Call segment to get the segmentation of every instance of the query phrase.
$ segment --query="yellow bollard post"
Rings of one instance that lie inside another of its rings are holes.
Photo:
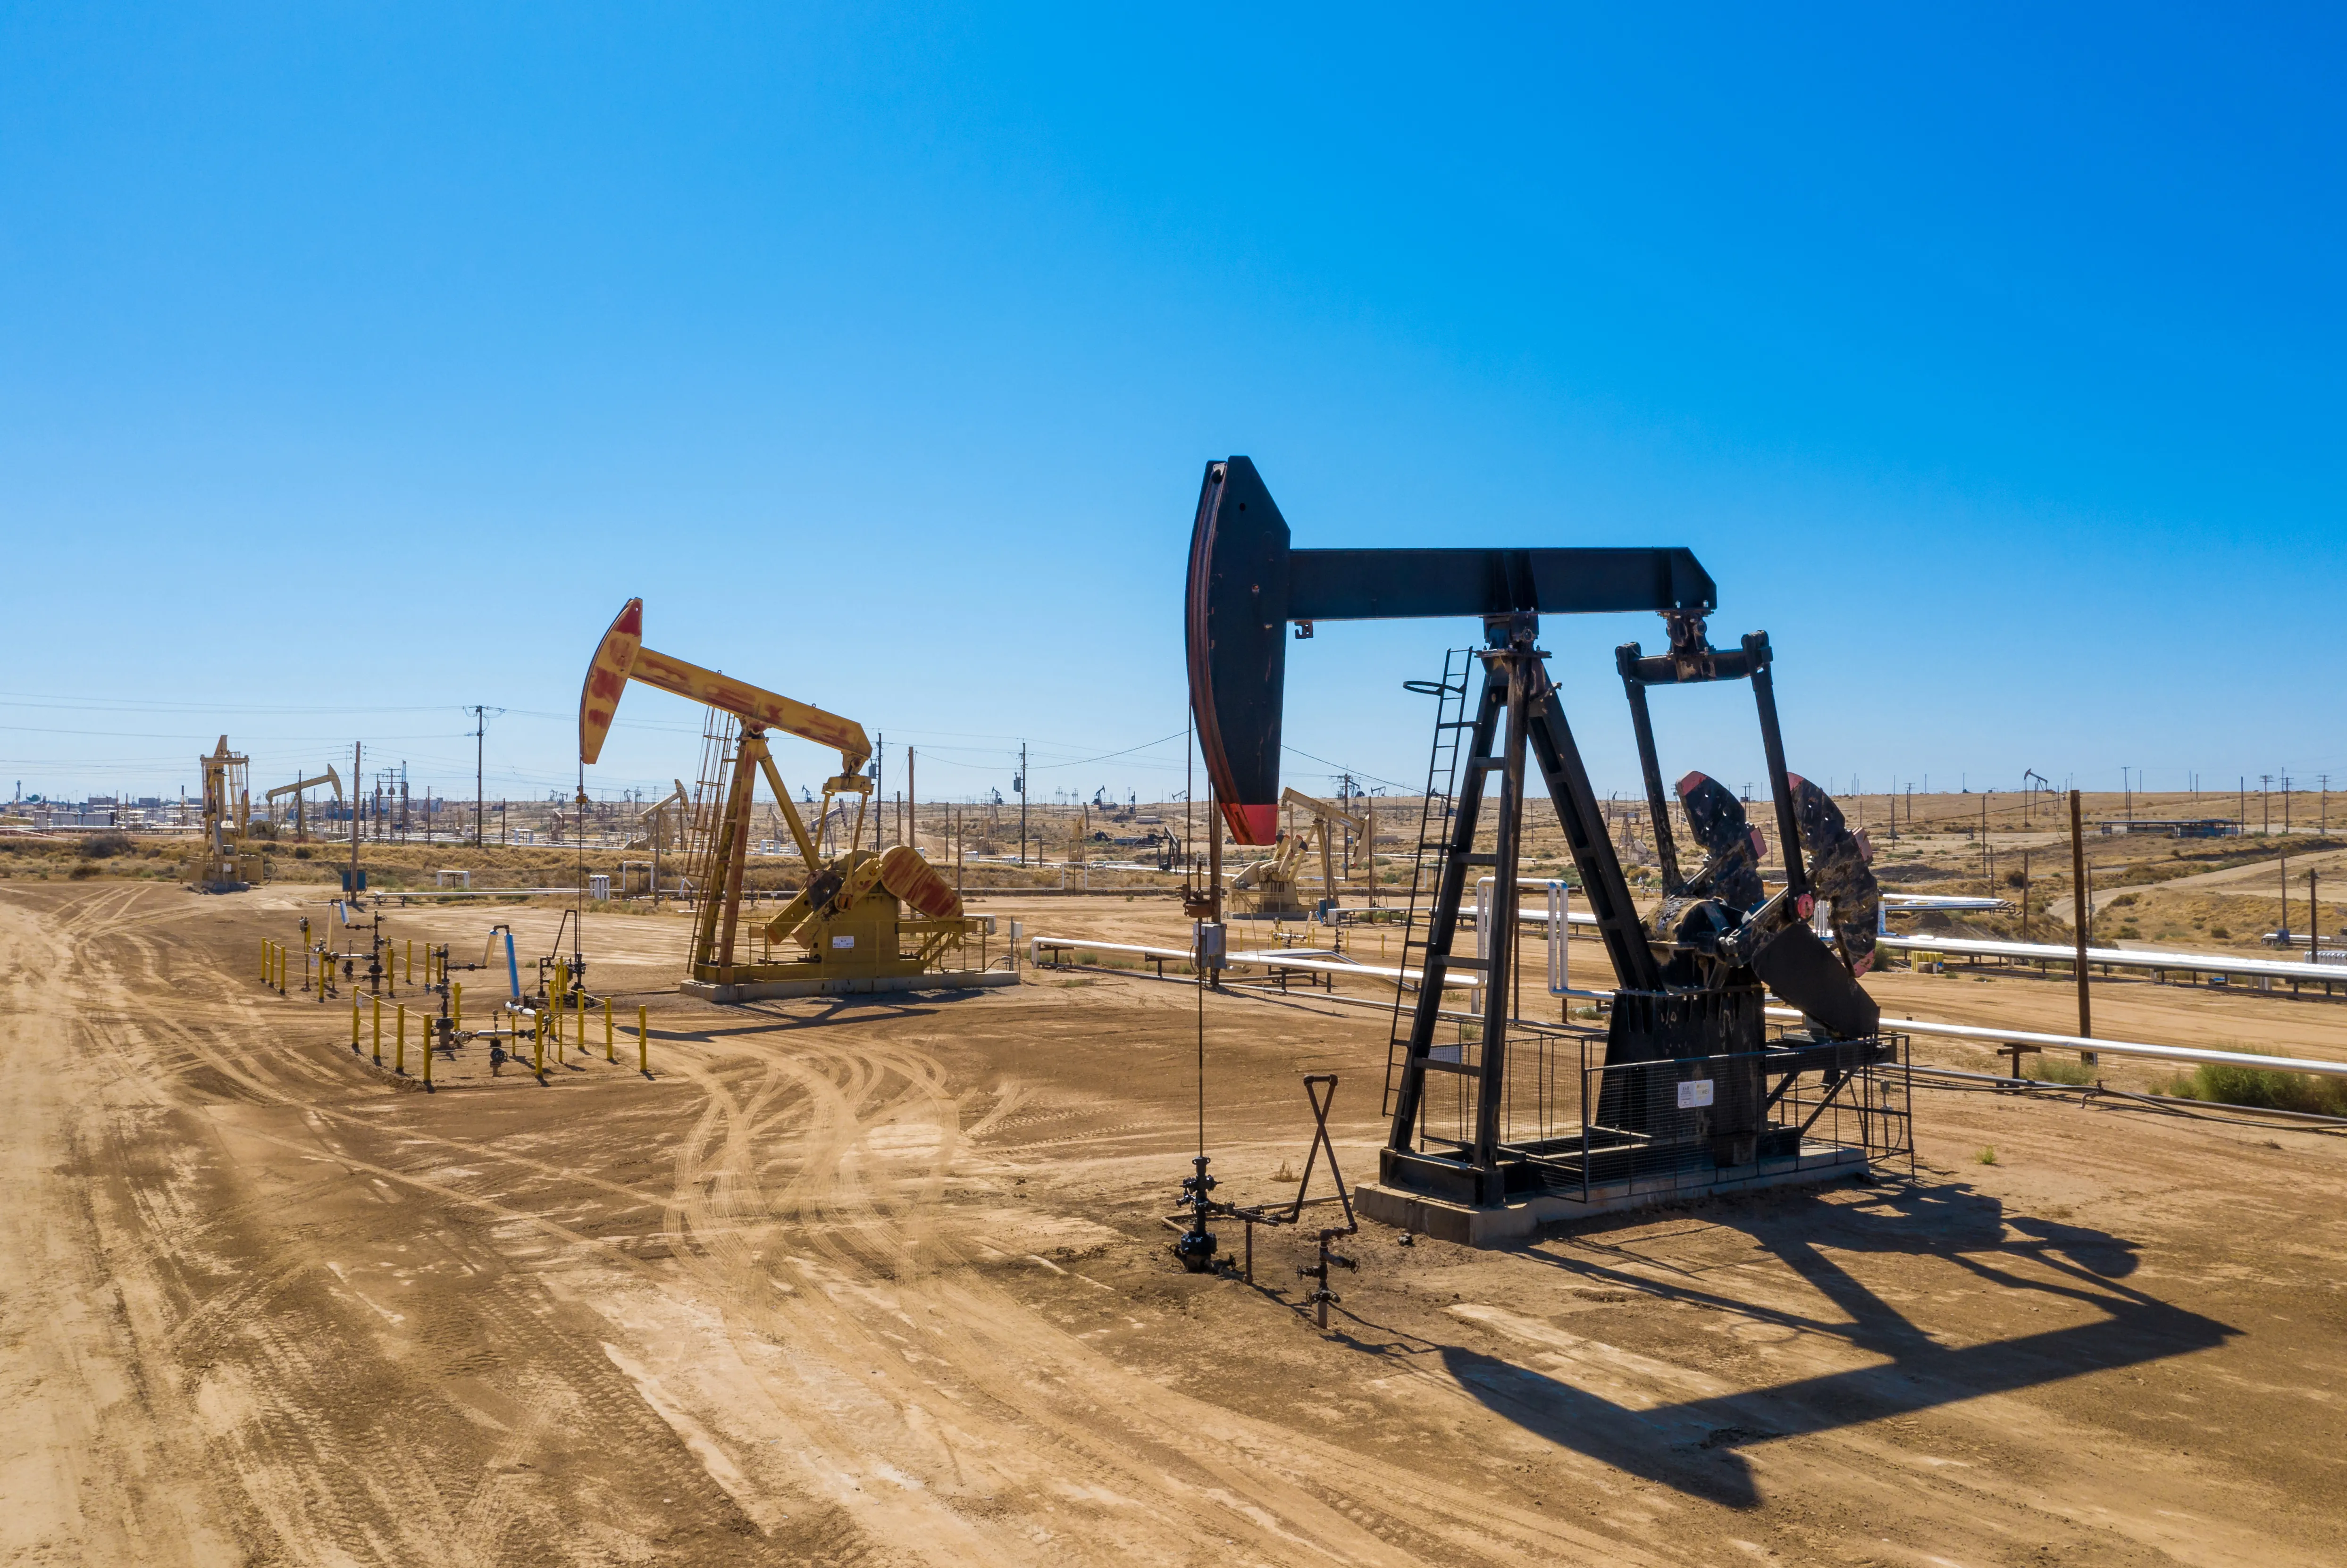
[[[413,938],[408,938],[405,940],[404,958],[404,979],[413,984]]]
[[[610,999],[606,998],[603,1004],[603,1024],[605,1038],[607,1062],[616,1062],[615,1045],[613,1029],[612,1004]]]
[[[639,1009],[638,1030],[640,1055],[640,1069],[646,1076],[650,1076],[648,1060],[648,1034],[647,1008],[640,1004]]]
[[[395,1072],[405,1075],[405,1047],[406,1015],[405,1005],[397,1005],[395,1063]]]
[[[460,981],[452,986],[453,1027],[458,1029],[462,1027],[462,985]]]
[[[433,1081],[433,1060],[435,1045],[435,1031],[432,1020],[427,1016],[425,1022],[425,1037],[423,1042],[423,1057],[424,1061],[423,1081],[427,1090],[431,1088]]]
[[[353,1001],[351,1047],[355,1055],[359,1050],[361,1037],[361,1011],[358,1000],[354,994]]]
[[[277,947],[277,989],[281,996],[286,995],[287,988],[289,958],[286,946],[281,942]]]
[[[372,1023],[373,1061],[377,1066],[382,1065],[381,1049],[381,1015],[380,997],[373,1000]]]
[[[261,979],[265,985],[268,979],[269,958],[268,954],[268,939],[263,938],[261,944]]]
[[[575,993],[575,1039],[581,1050],[583,1058],[589,1053],[589,1048],[586,1034],[586,997],[582,989]]]
[[[534,1022],[534,1072],[542,1078],[544,1071],[543,1061],[547,1020],[542,1011],[536,1016]]]

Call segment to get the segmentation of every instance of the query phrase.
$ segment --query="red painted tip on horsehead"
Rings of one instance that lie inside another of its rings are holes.
[[[642,600],[636,598],[629,600],[598,644],[584,682],[579,710],[579,760],[583,765],[597,762],[641,646],[642,636]]]

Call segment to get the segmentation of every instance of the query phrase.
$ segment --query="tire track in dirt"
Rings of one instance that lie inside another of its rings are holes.
[[[790,1341],[832,1345],[845,1361],[902,1362],[905,1337],[872,1327],[884,1316],[909,1327],[925,1314],[949,1326],[924,1325],[944,1341],[924,1358],[950,1368],[960,1389],[931,1378],[926,1388],[955,1399],[956,1419],[971,1422],[971,1392],[1006,1413],[970,1436],[974,1450],[1013,1450],[1044,1442],[1067,1469],[1108,1490],[1147,1497],[1154,1518],[1180,1518],[1199,1541],[1237,1532],[1276,1561],[1299,1549],[1344,1561],[1405,1560],[1374,1526],[1416,1535],[1417,1525],[1394,1519],[1380,1491],[1450,1515],[1454,1533],[1472,1531],[1501,1558],[1530,1560],[1566,1544],[1623,1555],[1619,1542],[1572,1536],[1528,1512],[1506,1522],[1525,1535],[1521,1553],[1491,1537],[1491,1502],[1396,1475],[1361,1486],[1362,1456],[1337,1448],[1317,1457],[1332,1471],[1345,1507],[1333,1507],[1264,1462],[1294,1445],[1292,1436],[1172,1395],[1071,1340],[997,1290],[970,1287],[973,1259],[937,1244],[933,1203],[883,1205],[854,1167],[856,1144],[917,1109],[941,1131],[923,1181],[932,1190],[945,1180],[958,1150],[958,1099],[946,1091],[941,1069],[927,1053],[863,1044],[848,1054],[798,1052],[815,1124],[793,1128],[802,1171],[776,1198],[805,1243],[827,1264],[836,1281],[823,1292],[801,1291],[762,1314],[758,1331]],[[710,1293],[746,1296],[742,1270],[755,1214],[714,1204],[701,1208],[727,1235],[735,1255],[707,1259]],[[1099,1399],[1039,1396],[1039,1385],[1107,1387],[1127,1397],[1124,1408],[1110,1412]],[[912,1433],[889,1433],[874,1447],[901,1454],[920,1449]],[[869,1089],[876,1071],[907,1085],[892,1098],[876,1099]],[[1006,1337],[974,1334],[959,1325],[1020,1323],[1022,1332]],[[1157,1555],[1166,1542],[1092,1542]],[[680,1204],[698,1208],[697,1188],[680,1186]],[[939,1286],[940,1269],[955,1270],[954,1286]],[[751,1189],[738,1184],[725,1190],[737,1200]],[[891,1286],[858,1284],[876,1274]]]
[[[208,1435],[207,1446],[240,1477],[255,1518],[244,1535],[274,1540],[310,1560],[436,1559],[510,1561],[503,1538],[524,1517],[539,1542],[575,1537],[579,1518],[540,1501],[524,1510],[445,1497],[418,1445],[390,1442],[371,1429],[351,1427],[341,1365],[364,1335],[322,1325],[292,1298],[328,1267],[327,1255],[296,1237],[282,1262],[226,1293],[210,1312],[180,1324],[213,1377],[204,1387],[214,1401],[242,1406],[242,1419]],[[115,1039],[100,1049],[114,1069],[108,1080],[149,1113],[200,1114],[203,1105],[186,1092],[185,1056],[213,1056],[224,1087],[252,1104],[300,1109],[314,1128],[321,1118],[364,1137],[392,1132],[359,1115],[316,1105],[286,1082],[282,1064],[219,1053],[215,1031],[259,1024],[258,999],[239,995],[218,974],[189,977],[187,1019],[149,1019],[132,1041]],[[557,1337],[534,1344],[530,1358],[538,1407],[569,1409],[575,1419],[608,1432],[629,1433],[640,1472],[672,1492],[713,1493],[707,1477],[600,1357],[580,1356]],[[243,1125],[232,1132],[345,1170],[416,1185],[415,1173],[357,1157],[329,1136],[316,1146]],[[472,1192],[423,1184],[454,1207],[485,1207],[499,1220],[549,1231],[573,1250],[600,1250],[601,1240]],[[153,960],[149,940],[128,935],[108,953],[88,952],[75,984],[86,997],[118,989],[109,957],[133,968]],[[149,1203],[140,1212],[166,1256],[182,1255],[225,1219],[221,1213],[193,1221]],[[545,1306],[534,1285],[522,1296],[479,1305],[542,1319]],[[659,1197],[606,1183],[630,1201],[656,1210]],[[538,1420],[505,1446],[542,1440],[548,1423]],[[703,1512],[733,1512],[727,1498],[697,1496]],[[532,1178],[559,1175],[541,1161],[529,1161]],[[539,1375],[550,1354],[563,1364],[550,1378]],[[181,1302],[202,1296],[184,1289],[169,1293]],[[312,1344],[336,1347],[329,1358],[313,1354]],[[223,1368],[217,1359],[232,1348],[237,1358]]]

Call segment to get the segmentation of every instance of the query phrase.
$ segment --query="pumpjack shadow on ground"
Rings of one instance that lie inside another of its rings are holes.
[[[1591,1389],[1586,1373],[1620,1354],[1532,1317],[1490,1308],[1453,1307],[1464,1319],[1491,1323],[1564,1373],[1562,1377],[1503,1356],[1411,1334],[1342,1335],[1358,1348],[1379,1355],[1432,1358],[1460,1390],[1532,1435],[1690,1496],[1743,1510],[1764,1501],[1743,1451],[1762,1443],[1841,1429],[2216,1348],[2239,1331],[2120,1283],[2137,1269],[2137,1245],[2104,1231],[2005,1214],[1998,1200],[1952,1183],[1901,1184],[1859,1204],[1810,1208],[1720,1205],[1706,1213],[1711,1222],[1744,1234],[1848,1314],[1843,1321],[1757,1305],[1694,1284],[1660,1281],[1651,1273],[1556,1249],[1569,1234],[1507,1251],[1588,1286],[1714,1309],[1798,1332],[1830,1336],[1882,1361],[1741,1392],[1719,1392],[1635,1409]],[[1936,1257],[2013,1295],[2016,1313],[2048,1299],[2099,1311],[2099,1318],[2018,1337],[1952,1347],[1935,1339],[1827,1255],[1830,1249]]]

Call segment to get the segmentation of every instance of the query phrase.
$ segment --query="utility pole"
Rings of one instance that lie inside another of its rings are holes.
[[[2309,961],[2313,964],[2320,961],[2319,945],[2320,936],[2318,893],[2318,873],[2311,870],[2308,874],[2310,907]]]
[[[2073,788],[2069,797],[2074,876],[2075,963],[2078,1009],[2078,1036],[2092,1039],[2087,957],[2090,901],[2087,891],[2082,831],[2082,811],[2080,792]],[[2082,1052],[2082,1061],[2092,1065],[2096,1061],[2095,1052]]]
[[[2260,775],[2261,784],[2261,836],[2270,835],[2270,786],[2272,774]]]
[[[906,833],[906,843],[917,850],[916,767],[916,748],[908,745],[907,752],[907,784],[905,793]]]
[[[2025,945],[2029,938],[2029,922],[2031,896],[2030,851],[2024,848],[2023,852],[2024,865],[2022,870],[2022,924],[2021,939]]]
[[[2132,822],[2132,787],[2129,777],[2130,772],[2129,767],[2123,765],[2122,769],[2123,785],[2123,792],[2125,802],[2125,816],[2127,821]]]
[[[1015,781],[1020,799],[1020,863],[1023,867],[1027,863],[1027,850],[1028,750],[1026,743],[1022,741],[1020,755],[1020,769]]]
[[[1220,815],[1218,797],[1210,781],[1206,829],[1209,838],[1208,872],[1208,890],[1210,901],[1209,921],[1217,925],[1223,922],[1222,851],[1223,824]]]
[[[485,739],[485,706],[476,704],[473,708],[477,717],[476,848],[484,848],[485,809],[483,800]]]
[[[2284,834],[2286,837],[2291,831],[2291,779],[2285,772],[2280,778],[2284,807]]]
[[[362,774],[363,743],[354,742],[354,750],[351,835],[351,862],[347,891],[354,899],[359,891],[359,866],[360,830],[358,807],[362,797],[359,786]]]

